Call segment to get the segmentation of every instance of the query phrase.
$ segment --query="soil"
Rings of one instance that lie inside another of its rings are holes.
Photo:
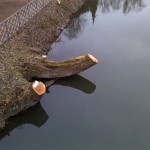
[[[1,0],[0,3],[0,22],[1,22],[10,16],[21,8],[29,2],[32,0]]]

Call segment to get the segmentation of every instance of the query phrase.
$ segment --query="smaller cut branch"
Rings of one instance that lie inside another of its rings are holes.
[[[48,60],[43,61],[41,65],[37,67],[41,67],[39,72],[35,74],[34,73],[34,78],[60,78],[74,75],[79,73],[93,66],[98,63],[98,60],[93,56],[89,54],[88,55],[82,56],[77,57],[66,60],[61,62],[47,61]]]

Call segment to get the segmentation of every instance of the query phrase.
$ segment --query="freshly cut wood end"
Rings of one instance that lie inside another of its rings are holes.
[[[43,95],[46,91],[46,87],[44,83],[38,81],[34,81],[32,84],[32,87],[35,92],[39,95]]]
[[[89,54],[88,55],[88,56],[91,60],[97,64],[98,63],[98,59],[96,59],[93,55]]]

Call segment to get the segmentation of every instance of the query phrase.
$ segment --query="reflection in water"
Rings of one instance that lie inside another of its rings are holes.
[[[98,9],[99,8],[102,13],[108,13],[112,10],[122,10],[124,14],[127,14],[132,11],[136,11],[137,12],[142,10],[145,6],[143,0],[87,0],[83,7],[82,8],[78,13],[78,14],[72,21],[69,25],[65,32],[65,34],[70,40],[73,39],[77,38],[79,34],[84,28],[87,22],[85,18],[82,14],[84,14],[88,12],[91,12],[92,17],[92,21],[94,25],[94,23],[96,18],[96,13]]]
[[[9,120],[8,118],[6,126],[2,131],[1,133],[0,131],[0,140],[6,136],[9,135],[12,130],[23,125],[24,124],[31,124],[37,127],[41,127],[48,119],[48,115],[46,113],[43,109],[40,103],[37,104],[37,105],[29,109],[25,112],[21,114],[16,115],[18,116],[11,117]]]
[[[85,26],[87,22],[87,21],[84,16],[81,15],[84,14],[88,12],[91,12],[92,16],[93,23],[94,23],[96,15],[97,10],[98,8],[98,4],[99,0],[87,0],[85,4],[83,6],[79,11],[75,17],[71,22],[65,31],[65,35],[69,38],[68,39],[72,40],[70,39],[74,39],[78,37],[79,33],[81,33],[81,32]]]
[[[4,138],[5,136],[9,135],[12,130],[25,124],[31,124],[37,127],[40,127],[45,124],[49,117],[43,109],[40,103],[37,104],[37,105],[29,109],[25,112],[16,116],[12,117],[9,120],[8,118],[6,126],[0,133],[0,140]],[[79,90],[85,93],[90,94],[95,91],[96,87],[93,83],[86,79],[78,75],[71,77],[62,79],[56,82],[57,86],[58,85],[68,86]]]
[[[84,27],[86,23],[86,21],[83,16],[80,16],[80,17],[72,19],[72,20],[67,29],[66,30],[65,34],[64,32],[65,36],[67,36],[70,40],[73,39],[77,38],[77,37]]]
[[[130,12],[131,11],[140,11],[144,8],[144,4],[143,0],[99,0],[99,6],[102,13],[107,13],[111,11],[112,10],[118,10],[122,9],[124,14],[126,14]]]
[[[92,0],[86,0],[88,1],[84,4],[86,5],[83,5],[82,12],[81,10],[80,14],[88,13],[86,12],[91,12],[93,23],[95,22],[96,14],[98,8],[99,0],[94,0],[90,1]]]
[[[83,77],[82,77],[79,75],[74,75],[76,76],[66,78],[58,81],[55,83],[58,85],[68,86],[79,90],[85,93],[90,94],[94,92],[96,88],[96,85],[92,83],[92,82],[88,80]]]

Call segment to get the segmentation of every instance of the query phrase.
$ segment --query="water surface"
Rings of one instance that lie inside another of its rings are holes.
[[[99,59],[100,63],[77,76],[58,81],[55,85],[50,88],[48,93],[44,95],[39,105],[33,108],[25,115],[24,120],[17,118],[13,119],[14,126],[7,129],[1,139],[0,148],[5,149],[62,149],[146,149],[150,148],[150,99],[150,38],[150,1],[143,0],[89,0],[80,11],[78,16],[76,16],[68,27],[61,35],[48,54],[48,58],[52,60],[63,60],[72,57],[89,53],[95,56]],[[29,118],[30,114],[37,116]],[[6,131],[11,131],[7,136]]]

